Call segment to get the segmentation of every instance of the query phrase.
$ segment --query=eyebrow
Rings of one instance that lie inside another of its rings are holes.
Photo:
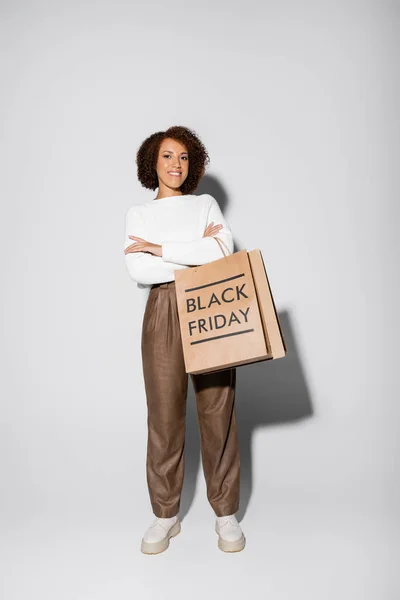
[[[163,150],[163,152],[168,152],[173,154],[173,151],[169,150]],[[185,152],[181,152],[181,154],[188,154],[188,152],[184,151]]]

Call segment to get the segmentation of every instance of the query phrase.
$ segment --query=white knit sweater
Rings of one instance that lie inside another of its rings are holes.
[[[203,237],[204,230],[211,221],[216,225],[222,223],[223,227],[216,235],[223,240],[231,252],[233,252],[233,241],[230,229],[214,197],[209,194],[203,194],[199,196],[193,195],[172,196],[149,201],[131,206],[126,214],[124,249],[136,242],[127,236],[133,235],[153,243],[162,245],[162,257],[155,256],[147,252],[136,252],[125,254],[125,263],[130,276],[140,288],[150,288],[152,284],[175,280],[174,270],[183,269],[196,265],[201,265],[222,258],[224,255],[218,243],[211,236]]]

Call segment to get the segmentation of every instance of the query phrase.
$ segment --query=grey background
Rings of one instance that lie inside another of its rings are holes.
[[[7,600],[24,598],[56,600],[227,598],[398,600],[399,516],[398,372],[399,294],[399,83],[398,74],[399,4],[395,2],[145,2],[35,2],[1,2],[1,183],[1,457],[1,596]],[[188,399],[186,474],[182,506],[182,532],[162,555],[151,557],[140,554],[140,538],[153,519],[145,480],[146,416],[139,338],[147,291],[137,289],[124,268],[124,215],[130,205],[154,196],[137,182],[134,160],[138,145],[151,133],[177,123],[196,129],[210,152],[211,166],[198,191],[215,195],[234,233],[236,249],[262,249],[289,351],[286,359],[238,368],[237,398],[242,464],[241,523],[248,542],[244,552],[230,555],[218,551],[213,512],[206,499],[192,387]]]

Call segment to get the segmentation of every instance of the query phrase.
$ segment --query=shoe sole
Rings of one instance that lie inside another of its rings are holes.
[[[168,532],[167,536],[163,539],[158,542],[146,542],[142,540],[141,548],[141,552],[149,555],[158,554],[164,552],[169,546],[169,542],[170,538],[174,537],[180,533],[181,529],[180,523],[178,520],[171,528]]]
[[[223,551],[228,553],[239,552],[243,550],[246,544],[246,539],[243,533],[240,539],[233,541],[229,541],[222,539],[216,527],[215,530],[218,535],[218,548]]]

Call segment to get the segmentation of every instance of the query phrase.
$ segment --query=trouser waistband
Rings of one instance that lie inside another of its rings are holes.
[[[171,280],[173,281],[159,283],[153,284],[151,287],[151,289],[159,287],[164,288],[172,287],[175,286],[175,280]]]

